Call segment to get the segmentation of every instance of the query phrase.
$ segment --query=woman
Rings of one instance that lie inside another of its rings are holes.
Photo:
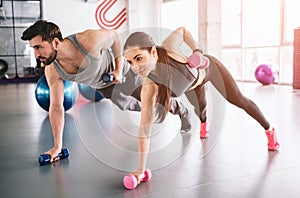
[[[159,122],[163,121],[168,111],[168,106],[169,98],[173,95],[179,96],[184,93],[188,98],[195,108],[195,111],[201,122],[201,126],[200,137],[206,137],[206,101],[204,84],[209,81],[220,93],[229,102],[243,109],[261,125],[265,130],[268,140],[268,150],[278,150],[279,146],[274,129],[266,119],[255,103],[243,95],[240,91],[234,79],[222,63],[214,57],[209,55],[203,55],[202,51],[197,48],[197,44],[192,38],[191,34],[184,27],[180,27],[170,34],[164,41],[160,47],[156,46],[152,38],[147,34],[143,32],[136,32],[130,35],[126,41],[124,47],[125,57],[130,64],[134,72],[143,77],[143,84],[141,94],[141,103],[142,105],[141,118],[138,134],[139,168],[134,174],[138,179],[138,183],[143,178],[149,149],[151,129],[152,123],[155,119]],[[194,52],[202,57],[202,64],[207,64],[206,70],[200,69],[190,68],[187,63],[187,59],[179,50],[184,41]],[[197,101],[193,100],[189,91],[194,91],[196,94]],[[153,105],[159,104],[158,108]]]

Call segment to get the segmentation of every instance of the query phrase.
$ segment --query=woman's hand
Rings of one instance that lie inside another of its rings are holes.
[[[136,171],[132,173],[137,179],[137,184],[141,183],[142,181],[145,177],[145,170],[136,170]]]

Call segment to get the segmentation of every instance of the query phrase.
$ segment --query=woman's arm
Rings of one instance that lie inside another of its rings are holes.
[[[144,177],[144,173],[146,168],[147,160],[148,155],[150,146],[150,139],[154,114],[154,110],[155,100],[157,93],[158,88],[156,84],[152,82],[143,85],[141,92],[141,106],[142,104],[141,116],[140,125],[138,133],[138,143],[139,163],[139,167],[137,170],[134,174],[138,179],[138,183],[140,183],[141,179]]]
[[[194,39],[191,33],[184,27],[179,27],[174,31],[163,41],[162,45],[164,48],[165,46],[167,50],[176,51],[180,48],[183,43],[186,43],[191,49],[192,50],[199,49],[197,42]]]
[[[183,63],[187,63],[189,61],[188,60],[185,55],[181,52],[181,46],[183,43],[187,43],[185,44],[190,47],[190,48],[193,52],[193,54],[197,54],[200,58],[200,60],[199,64],[197,64],[199,68],[206,68],[209,64],[210,63],[208,58],[203,55],[203,51],[202,50],[197,43],[193,38],[190,32],[184,27],[179,27],[166,38],[162,44],[162,45],[167,51],[169,56],[178,61]]]
[[[168,55],[180,62],[187,63],[187,59],[186,57],[181,50],[182,45],[185,43],[193,52],[193,53],[202,54],[203,52],[196,41],[193,38],[192,34],[184,27],[179,27],[174,31],[163,41],[162,46],[164,48],[168,51]]]

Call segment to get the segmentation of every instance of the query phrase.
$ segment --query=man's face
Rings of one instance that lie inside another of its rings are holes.
[[[37,35],[39,36],[34,37],[30,40],[29,41],[30,46],[34,49],[34,54],[36,59],[37,57],[44,65],[48,65],[52,63],[55,60],[57,52],[54,48],[52,43],[50,43],[47,41],[43,41],[41,36]]]

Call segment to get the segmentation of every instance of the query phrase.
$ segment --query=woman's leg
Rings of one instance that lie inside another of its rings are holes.
[[[227,101],[238,107],[243,109],[244,110],[252,117],[266,130],[270,129],[270,125],[266,118],[265,118],[263,114],[255,103],[251,100],[243,95],[240,91],[235,81],[229,72],[226,68],[220,61],[213,57],[209,56],[210,58],[211,64],[209,68],[209,72],[207,74],[207,81],[210,81],[213,85],[222,95]]]
[[[188,99],[195,109],[194,109],[196,114],[199,118],[201,122],[200,133],[200,138],[204,138],[207,137],[207,128],[206,130],[207,122],[206,124],[207,116],[207,106],[205,85],[202,82],[202,84],[198,86],[194,89],[187,92],[185,92],[185,94]]]
[[[235,81],[229,72],[223,64],[218,60],[212,56],[208,56],[210,59],[211,63],[207,71],[207,80],[211,82],[214,86],[223,96],[226,100],[235,105],[243,109],[260,124],[266,130],[266,134],[268,139],[268,150],[278,150],[279,144],[275,132],[274,128],[270,129],[270,125],[266,118],[265,118],[263,114],[258,107],[254,102],[243,95],[240,91]]]
[[[198,86],[195,89],[185,92],[185,94],[188,99],[195,109],[194,109],[196,114],[199,118],[201,122],[201,123],[206,122],[207,117],[206,113],[207,111],[206,107],[207,105],[205,89],[205,87],[203,84]]]

